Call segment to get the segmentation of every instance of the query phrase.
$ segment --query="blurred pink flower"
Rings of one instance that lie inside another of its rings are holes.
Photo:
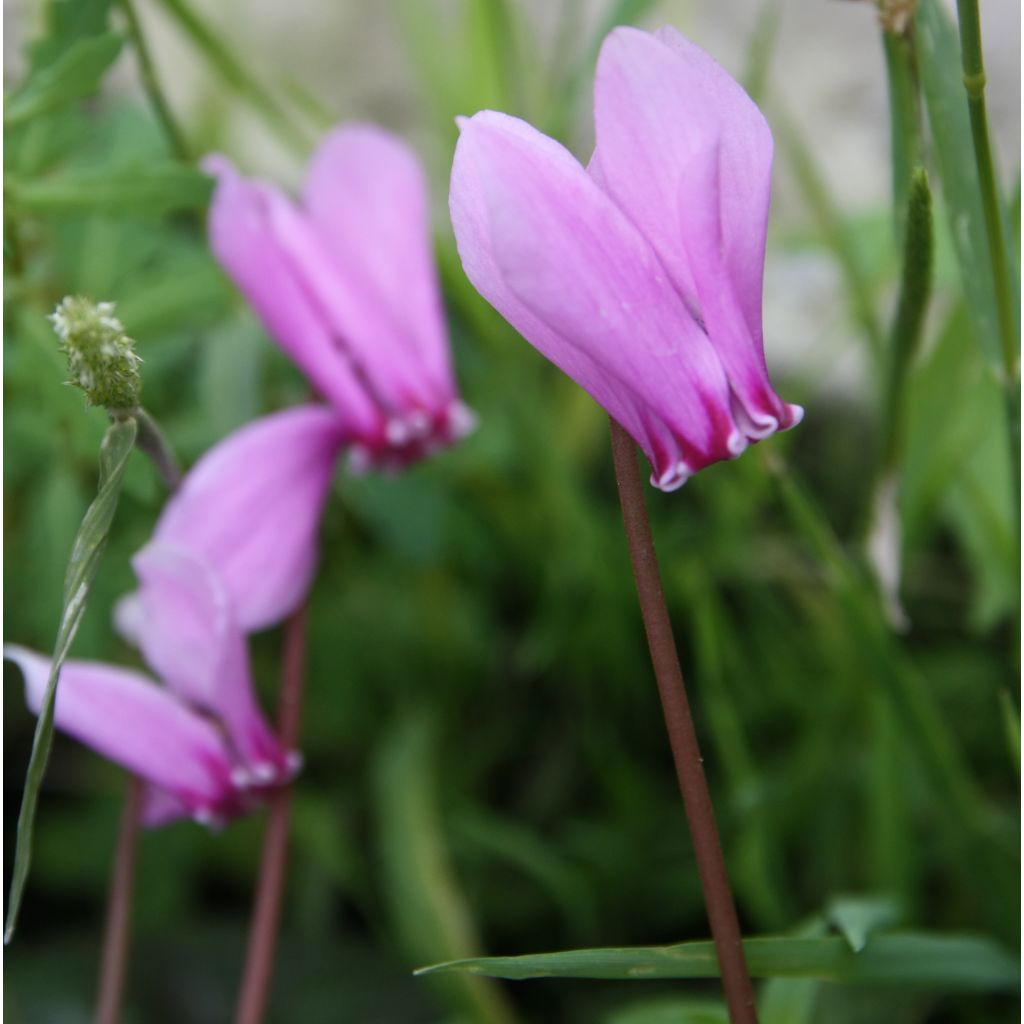
[[[152,539],[132,560],[140,588],[120,601],[114,613],[118,631],[136,646],[163,687],[135,672],[96,663],[67,661],[60,674],[55,725],[147,780],[144,820],[154,826],[186,815],[211,824],[251,809],[263,793],[289,779],[298,767],[299,755],[283,749],[260,710],[253,688],[245,633],[280,621],[301,602],[315,567],[317,527],[345,431],[330,408],[309,405],[267,416],[228,436],[195,464],[161,514]],[[4,652],[23,668],[29,707],[37,712],[50,668],[48,659],[13,646]]]
[[[246,773],[216,722],[189,706],[187,702],[138,672],[96,662],[68,660],[62,668],[55,706],[55,726],[149,782],[143,814],[144,823],[157,826],[180,816],[190,816],[201,823],[214,825],[251,808],[264,783]],[[15,662],[23,672],[29,709],[38,714],[49,673],[50,659],[21,647],[10,645],[3,648],[4,657]]]
[[[430,246],[427,188],[417,157],[404,142],[374,125],[350,124],[334,129],[322,142],[309,165],[299,206],[270,184],[241,177],[224,156],[209,156],[202,166],[218,179],[209,214],[209,238],[213,253],[248,300],[271,336],[305,373],[315,389],[332,403],[344,423],[354,468],[404,466],[470,431],[475,418],[458,398],[451,365],[436,270]]]
[[[218,576],[238,625],[246,633],[279,623],[300,604],[315,571],[318,526],[338,455],[345,438],[344,426],[328,406],[306,405],[267,415],[230,434],[199,459],[167,503],[157,523],[151,544],[184,548]],[[120,612],[126,621],[137,614],[125,605]],[[141,580],[140,561],[148,549],[143,549],[134,562]]]
[[[596,148],[587,170],[565,149],[521,120],[488,110],[463,120],[452,173],[450,207],[460,257],[473,286],[537,349],[587,390],[633,437],[651,461],[653,485],[671,491],[708,463],[738,456],[749,443],[798,423],[803,410],[781,402],[771,386],[763,353],[761,299],[773,143],[768,126],[749,96],[706,54],[669,27],[652,34],[618,27],[603,41],[595,81]]]

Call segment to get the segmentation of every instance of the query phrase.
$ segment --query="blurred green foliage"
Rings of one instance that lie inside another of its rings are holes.
[[[632,589],[600,409],[516,337],[464,280],[447,226],[438,224],[438,252],[460,385],[482,424],[467,442],[395,478],[339,476],[323,528],[322,565],[312,598],[304,771],[296,788],[292,858],[272,1020],[408,1020],[721,1021],[714,982],[536,982],[498,989],[476,979],[439,989],[408,976],[412,966],[459,956],[676,942],[705,936],[706,924]],[[982,231],[971,207],[966,118],[955,114],[955,29],[938,3],[921,0],[915,55],[929,115],[911,152],[923,154],[935,193],[936,279],[921,352],[905,374],[905,442],[899,470],[901,601],[912,628],[891,628],[863,550],[882,446],[888,308],[901,272],[901,172],[893,211],[845,211],[830,197],[810,139],[800,137],[772,89],[773,3],[758,22],[747,79],[777,130],[779,161],[803,187],[806,219],[774,231],[768,258],[805,252],[837,266],[876,387],[873,395],[814,402],[814,380],[778,380],[780,393],[808,405],[804,426],[697,476],[677,495],[650,494],[651,514],[741,916],[748,934],[826,932],[820,910],[844,892],[887,896],[907,929],[982,933],[1012,948],[1018,944],[1018,535],[1003,402],[988,362],[981,262],[965,259],[961,220]],[[114,302],[144,361],[146,402],[186,462],[255,414],[302,399],[306,385],[266,339],[206,252],[201,220],[210,185],[178,152],[152,103],[90,95],[108,62],[138,57],[129,22],[105,0],[55,0],[5,108],[5,636],[45,651],[54,643],[67,552],[92,492],[105,417],[68,386],[46,314],[69,292]],[[136,901],[137,936],[126,1021],[218,1021],[227,1018],[237,978],[262,822],[256,815],[215,836],[187,823],[142,837]],[[19,936],[7,954],[5,1007],[12,1021],[88,1020],[102,908],[124,778],[90,752],[59,738],[40,804],[37,854]],[[392,14],[436,132],[454,141],[453,115],[493,105],[571,139],[602,31],[585,30],[578,4],[564,3],[556,67],[516,3],[464,0],[448,12],[457,31],[445,33],[434,3],[394,0]],[[1011,997],[775,978],[761,987],[765,1021],[1015,1021]],[[155,473],[141,456],[129,464],[115,528],[73,654],[132,662],[110,628],[111,604],[132,585],[129,557],[145,540],[163,499]],[[317,101],[271,88],[182,0],[159,3],[205,59],[225,124],[237,101],[265,114],[266,131],[311,139]],[[8,861],[32,727],[16,678],[5,679]],[[254,664],[268,707],[275,691],[279,636],[255,638]],[[606,23],[653,16],[656,3],[611,4]],[[203,122],[204,146],[225,126]]]

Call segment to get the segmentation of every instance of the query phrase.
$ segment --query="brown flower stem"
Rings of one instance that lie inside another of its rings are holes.
[[[291,784],[280,787],[270,798],[259,875],[250,927],[245,966],[235,1017],[236,1024],[259,1024],[263,1019],[272,976],[286,865]],[[296,750],[300,724],[306,650],[306,607],[304,602],[285,624],[282,663],[282,682],[278,715],[279,739],[287,751]]]
[[[625,529],[641,611],[679,783],[693,844],[710,927],[717,953],[723,987],[732,1024],[756,1024],[757,1018],[752,987],[744,956],[741,934],[716,826],[713,809],[662,588],[637,459],[636,445],[623,428],[612,418],[611,423],[612,452]]]
[[[131,926],[131,905],[135,866],[138,829],[142,806],[143,784],[136,776],[129,776],[109,889],[101,957],[99,988],[94,1019],[96,1024],[117,1024],[120,1018]]]

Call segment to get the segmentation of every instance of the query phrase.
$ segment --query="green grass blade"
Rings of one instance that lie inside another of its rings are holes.
[[[915,985],[942,990],[1011,991],[1020,983],[1017,962],[1003,947],[981,936],[908,933],[877,936],[859,954],[852,951],[846,939],[838,936],[819,938],[766,937],[746,939],[744,947],[750,971],[754,977],[811,977],[838,983]],[[718,966],[713,941],[696,941],[672,946],[588,949],[525,956],[466,959],[419,969],[418,974],[464,971],[479,975],[516,980],[540,978],[581,978],[611,980],[717,978]]]
[[[307,133],[300,129],[291,113],[230,48],[224,41],[223,37],[206,22],[186,0],[162,0],[161,5],[221,78],[264,119],[293,150],[304,157],[308,154],[309,140]]]
[[[987,258],[988,246],[978,173],[974,158],[968,109],[960,73],[960,50],[955,26],[940,4],[932,0],[921,0],[916,17],[917,56],[935,156],[961,278],[973,329],[993,369],[1002,375],[1003,367],[999,321],[990,263]],[[1014,300],[1019,304],[1019,289]]]
[[[95,93],[104,74],[117,57],[122,45],[122,39],[110,32],[96,37],[79,40],[52,63],[30,76],[26,84],[11,97],[4,112],[5,128],[11,128],[71,104]]]
[[[35,732],[18,823],[17,838],[4,941],[9,942],[15,929],[30,866],[34,823],[40,788],[45,772],[52,742],[55,698],[59,675],[81,621],[117,506],[126,464],[135,442],[137,427],[135,420],[129,418],[112,424],[107,431],[100,448],[98,493],[86,512],[73,544],[65,578],[63,605],[47,688],[42,702]]]
[[[434,955],[458,956],[481,947],[473,919],[450,861],[436,794],[434,747],[429,723],[424,717],[408,717],[388,735],[376,759],[374,775],[381,865],[395,925],[413,959]],[[448,1001],[470,1019],[490,1024],[511,1024],[515,1017],[498,989],[478,978],[461,978],[443,987]]]

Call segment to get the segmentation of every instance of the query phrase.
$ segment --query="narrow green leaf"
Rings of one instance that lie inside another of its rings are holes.
[[[387,737],[377,757],[374,774],[380,855],[379,859],[395,924],[405,945],[414,959],[434,954],[459,955],[481,947],[470,908],[465,899],[449,857],[436,794],[434,745],[428,720],[413,715],[401,721]],[[513,1016],[500,990],[478,978],[463,978],[443,987],[448,1000],[464,1015],[487,1024],[509,1024]]]
[[[960,72],[960,48],[956,28],[941,4],[933,0],[922,0],[918,7],[915,21],[918,63],[938,169],[953,241],[973,330],[989,362],[998,372],[1002,372],[1003,361],[1001,351],[999,320],[988,255],[988,246],[978,173],[974,157],[968,108]],[[1019,306],[1019,275],[1014,275],[1016,289],[1015,301]],[[1016,263],[1016,252],[1008,254],[1012,266]]]
[[[853,952],[859,953],[867,946],[869,938],[880,929],[892,926],[898,920],[899,912],[897,905],[891,900],[885,898],[841,897],[832,901],[827,911],[827,916],[831,924],[845,937]]]
[[[839,983],[917,985],[946,991],[963,990],[1012,991],[1019,983],[1018,963],[1008,952],[991,940],[980,936],[909,933],[877,936],[860,953],[853,953],[844,937],[815,938],[763,937],[743,941],[750,974],[755,977],[813,977]],[[420,968],[417,975],[456,971],[514,980],[557,977],[615,980],[706,978],[718,977],[718,963],[713,941],[697,941],[672,946],[588,949],[525,956],[466,959]]]
[[[14,932],[31,862],[32,838],[37,802],[52,743],[55,698],[59,674],[79,627],[115,513],[127,460],[134,446],[137,430],[136,420],[130,418],[113,423],[108,429],[100,448],[98,493],[86,512],[73,544],[65,578],[63,605],[53,656],[50,675],[37,722],[19,817],[15,855],[4,941],[9,942]]]
[[[76,42],[51,64],[31,75],[25,85],[12,96],[4,112],[5,127],[11,128],[37,117],[73,103],[95,93],[104,74],[117,57],[124,41],[110,32],[96,37],[82,39]]]
[[[70,213],[87,212],[159,216],[172,211],[204,209],[212,190],[212,180],[197,170],[176,162],[162,162],[143,165],[122,165],[98,170],[78,171],[37,181],[8,182],[10,202],[19,209],[39,213]]]

